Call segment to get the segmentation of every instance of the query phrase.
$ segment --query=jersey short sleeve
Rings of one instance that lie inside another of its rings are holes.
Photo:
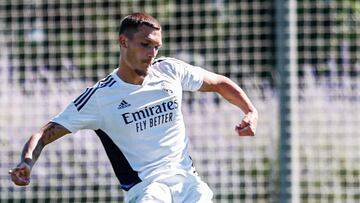
[[[182,61],[177,61],[176,66],[177,73],[180,79],[183,90],[188,91],[194,91],[198,90],[202,86],[204,77],[205,70],[199,67],[191,65]]]
[[[203,69],[199,67],[191,65],[180,60],[172,58],[159,58],[158,61],[159,63],[158,68],[163,72],[170,74],[179,79],[180,82],[183,90],[188,91],[194,91],[198,90],[202,86],[204,77],[206,70]]]
[[[95,90],[92,88],[87,88],[81,95],[66,107],[64,111],[55,116],[51,121],[59,124],[63,126],[73,133],[79,130],[84,129],[90,129],[95,130],[99,129],[99,118],[98,109],[95,97],[96,96],[90,93]]]

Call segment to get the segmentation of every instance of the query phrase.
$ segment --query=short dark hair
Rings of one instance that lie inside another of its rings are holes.
[[[128,37],[132,39],[133,34],[137,32],[139,27],[143,25],[146,25],[158,30],[161,30],[161,26],[159,21],[150,15],[145,13],[139,12],[137,13],[133,13],[124,17],[121,21],[119,29],[119,35],[124,34]]]

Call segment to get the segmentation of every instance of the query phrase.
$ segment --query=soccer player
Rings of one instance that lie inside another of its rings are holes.
[[[118,39],[121,53],[119,67],[106,77],[98,82],[92,87],[88,88],[72,102],[68,105],[66,109],[51,120],[28,140],[23,149],[20,163],[8,173],[16,185],[23,186],[30,184],[30,173],[43,148],[48,144],[70,133],[83,129],[93,129],[99,137],[111,162],[115,173],[125,193],[125,202],[133,202],[211,202],[213,193],[204,181],[197,175],[188,151],[188,138],[185,132],[185,127],[181,111],[182,91],[217,92],[224,98],[241,109],[244,113],[244,117],[235,128],[235,132],[240,136],[251,136],[255,135],[258,117],[257,111],[242,89],[226,77],[188,64],[182,61],[172,58],[155,58],[162,43],[161,27],[159,22],[150,15],[143,13],[134,13],[125,17],[121,22]]]

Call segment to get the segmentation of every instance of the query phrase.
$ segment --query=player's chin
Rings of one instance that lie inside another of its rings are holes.
[[[135,73],[139,76],[141,76],[146,77],[144,76],[148,75],[148,68],[144,69],[135,69]]]

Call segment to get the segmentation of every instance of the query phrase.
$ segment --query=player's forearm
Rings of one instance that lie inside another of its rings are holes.
[[[21,159],[24,163],[25,162],[32,167],[40,156],[41,152],[46,145],[52,142],[66,134],[70,133],[67,129],[60,125],[59,124],[50,122],[50,123],[46,124],[39,132],[32,135],[25,145],[22,152]]]
[[[37,133],[32,135],[25,145],[23,149],[21,157],[21,161],[26,163],[31,167],[34,165],[41,153],[41,152],[45,145],[42,139],[41,138],[41,133]]]

